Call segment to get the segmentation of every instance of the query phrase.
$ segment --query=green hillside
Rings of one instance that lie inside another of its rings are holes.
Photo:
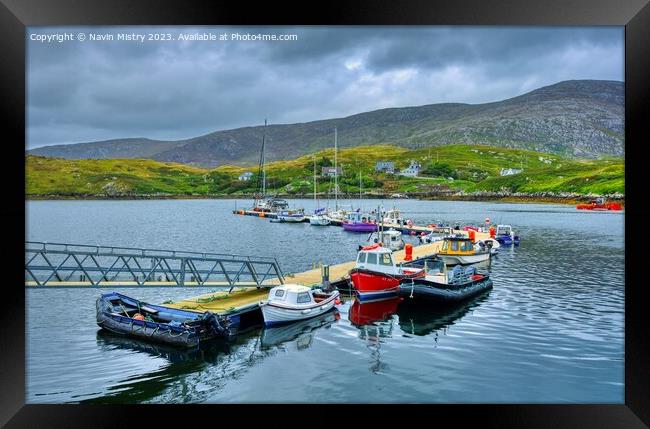
[[[366,193],[457,191],[503,191],[528,193],[543,192],[561,192],[605,194],[624,193],[624,165],[621,159],[579,161],[548,154],[523,150],[471,145],[451,145],[412,150],[400,147],[375,145],[339,150],[338,163],[344,171],[339,178],[340,192],[358,193],[360,189]],[[77,160],[26,156],[26,196],[103,196],[126,197],[160,195],[237,195],[254,193],[257,182],[257,167],[222,166],[214,169],[205,169],[141,159]],[[325,193],[334,191],[332,178],[320,177],[321,167],[334,165],[333,148],[291,160],[271,162],[267,166],[267,187],[270,192],[299,195],[313,192],[314,159],[317,165],[318,192]],[[423,166],[419,178],[411,178],[375,172],[375,164],[379,161],[393,161],[397,169],[406,168],[411,160],[416,160]],[[523,169],[521,173],[508,176],[499,176],[502,168]],[[253,173],[251,181],[238,181],[239,175],[247,170]]]

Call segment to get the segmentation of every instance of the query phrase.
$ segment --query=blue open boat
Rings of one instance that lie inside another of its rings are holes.
[[[208,311],[200,313],[145,303],[136,299],[114,292],[101,295],[96,302],[96,318],[98,326],[112,332],[136,338],[173,345],[179,347],[197,347],[200,342],[216,338],[224,338],[230,335],[230,320],[226,317],[216,315]]]

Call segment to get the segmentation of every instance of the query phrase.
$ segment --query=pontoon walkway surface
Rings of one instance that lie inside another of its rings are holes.
[[[268,288],[235,288],[232,292],[222,291],[205,294],[195,297],[189,298],[167,305],[174,308],[198,311],[202,312],[208,310],[220,314],[233,314],[256,310],[259,302],[266,299],[268,295]],[[285,276],[285,282],[313,286],[320,285],[322,281],[320,268]],[[330,266],[330,282],[334,283],[343,279],[354,266],[356,261],[352,261]],[[412,257],[415,259],[433,255],[439,251],[442,241],[412,247]],[[403,262],[406,253],[404,249],[393,253],[396,262]],[[476,232],[476,240],[489,239],[489,233]],[[264,283],[270,286],[279,284],[277,278]],[[465,231],[459,232],[468,235]]]

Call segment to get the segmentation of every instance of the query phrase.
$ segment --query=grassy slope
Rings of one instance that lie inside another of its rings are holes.
[[[430,190],[436,185],[469,191],[498,191],[504,189],[521,192],[537,192],[544,191],[606,194],[615,192],[624,193],[624,166],[622,160],[576,161],[557,156],[522,150],[499,148],[488,146],[451,145],[414,150],[391,146],[370,146],[339,150],[338,161],[344,172],[338,181],[343,192],[358,192],[360,171],[364,190],[375,190],[387,192],[409,192]],[[237,177],[244,171],[257,172],[257,167],[222,166],[211,170],[189,167],[184,165],[136,159],[84,160],[76,161],[28,156],[26,160],[26,193],[32,195],[172,194],[178,195],[203,194],[232,194],[249,193],[255,190],[255,177],[249,182],[238,182]],[[267,165],[267,177],[270,189],[285,192],[286,186],[294,192],[313,192],[313,156],[320,163],[324,157],[333,163],[333,148],[292,160],[272,162]],[[405,168],[411,159],[417,159],[424,167],[432,162],[448,163],[458,174],[458,180],[449,181],[445,178],[406,178],[374,173],[376,161],[390,160],[396,162],[396,168]],[[525,173],[504,177],[498,176],[501,168],[523,167]],[[332,180],[318,177],[319,192],[326,192],[332,189]]]

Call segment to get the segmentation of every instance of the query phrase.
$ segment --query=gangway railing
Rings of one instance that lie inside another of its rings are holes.
[[[249,286],[261,286],[271,284],[284,283],[284,276],[276,258],[269,257],[186,251],[91,245],[27,241],[25,247],[25,280],[27,286],[113,286],[117,285],[134,286],[158,285],[175,286],[228,286],[232,287]]]

